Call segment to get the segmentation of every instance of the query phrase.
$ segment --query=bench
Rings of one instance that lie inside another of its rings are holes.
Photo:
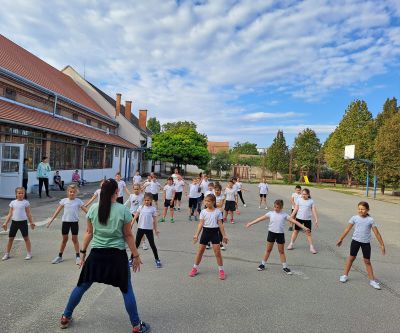
[[[337,180],[335,179],[319,179],[319,183],[330,183],[334,184],[335,187],[336,185]]]

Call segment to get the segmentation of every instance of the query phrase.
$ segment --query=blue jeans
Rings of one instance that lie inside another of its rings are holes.
[[[132,326],[137,326],[140,322],[135,297],[132,286],[131,281],[131,276],[130,269],[128,269],[128,289],[127,293],[122,293],[125,305],[126,310],[128,313]],[[64,316],[70,319],[75,308],[79,303],[82,297],[87,290],[91,287],[92,283],[83,283],[79,286],[77,286],[73,289],[66,307],[64,311]]]

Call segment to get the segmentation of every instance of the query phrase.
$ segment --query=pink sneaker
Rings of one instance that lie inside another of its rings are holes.
[[[219,270],[219,277],[222,281],[223,280],[225,279],[225,274],[224,270]]]
[[[198,274],[198,270],[197,269],[193,267],[189,274],[190,277],[193,277],[197,275]]]

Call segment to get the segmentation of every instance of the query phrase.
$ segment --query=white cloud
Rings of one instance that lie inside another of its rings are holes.
[[[249,113],[243,116],[242,119],[252,121],[256,121],[264,119],[272,119],[289,118],[298,117],[303,115],[303,114],[292,112],[277,113],[263,112],[256,112],[254,113]]]

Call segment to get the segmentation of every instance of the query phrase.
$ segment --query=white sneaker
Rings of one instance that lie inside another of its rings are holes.
[[[242,206],[247,207],[247,205],[245,204]]]
[[[223,252],[224,251],[226,250],[226,247],[223,245],[221,245],[220,248]]]
[[[261,209],[261,206],[259,206],[259,209]]]
[[[287,245],[287,250],[293,250],[293,247],[294,249],[293,243],[289,243],[288,247]]]
[[[375,280],[370,280],[370,285],[374,288],[378,290],[382,290],[381,289],[379,282],[378,282]]]
[[[58,256],[54,258],[51,263],[54,264],[58,264],[62,262],[63,262],[63,258]]]
[[[310,247],[310,251],[312,254],[316,254],[317,252],[313,246],[312,244]]]
[[[8,260],[10,257],[8,253],[5,253],[3,257],[2,258],[3,261]]]
[[[31,254],[27,254],[25,258],[23,259],[26,260],[31,260],[32,259],[32,255]]]
[[[265,210],[268,210],[268,207],[266,205]]]
[[[348,280],[348,276],[346,275],[342,275],[341,277],[340,275],[339,281],[343,283],[346,283]]]
[[[144,242],[142,246],[143,251],[144,250],[148,250],[148,247],[146,243]]]
[[[81,263],[81,261],[80,257],[76,257],[75,262],[77,263],[75,264],[79,266]]]

